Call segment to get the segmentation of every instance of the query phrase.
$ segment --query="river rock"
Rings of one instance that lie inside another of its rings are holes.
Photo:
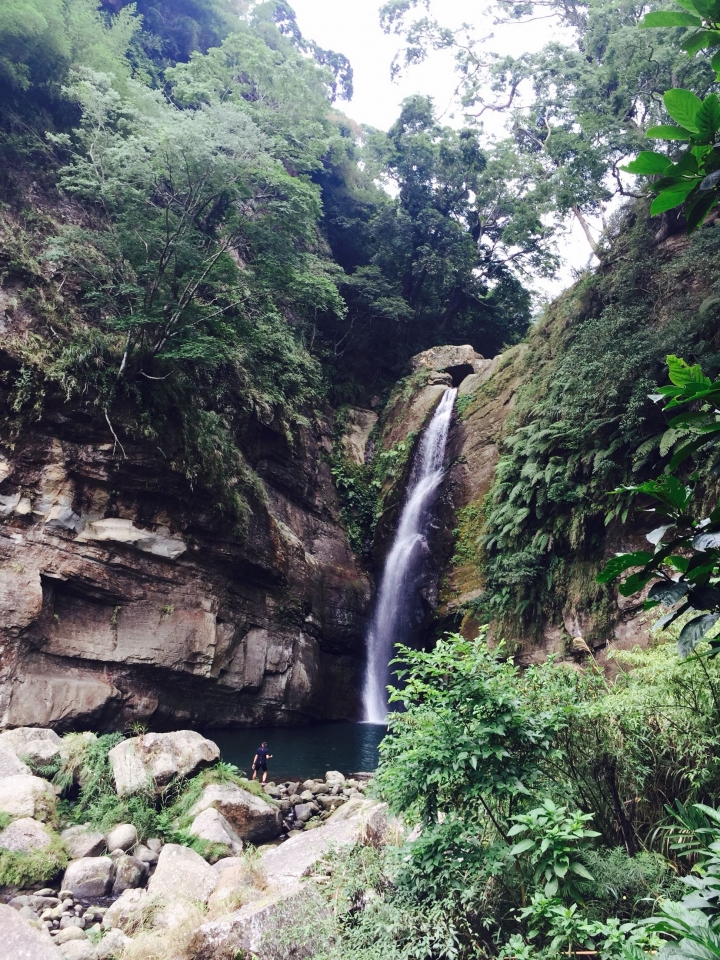
[[[18,758],[16,754],[9,749],[0,746],[0,779],[10,776],[21,775],[32,775],[31,769],[23,762]]]
[[[149,866],[156,864],[158,860],[159,854],[154,852],[144,845],[140,844],[134,849],[134,855],[136,858]]]
[[[282,941],[283,956],[310,957],[325,945],[317,940],[318,927],[298,922],[298,913],[312,903],[319,917],[324,913],[330,914],[328,905],[313,885],[296,885],[270,893],[217,920],[203,924],[195,932],[190,944],[191,955],[196,960],[217,960],[230,956],[251,956],[260,960],[270,960],[277,957],[277,941]]]
[[[310,802],[314,799],[314,795],[311,790],[307,789],[308,790],[303,790],[299,796],[300,801],[306,803]]]
[[[343,774],[338,771],[328,771],[325,775],[325,782],[331,786],[338,785],[341,787],[345,784],[345,778]]]
[[[194,818],[204,810],[213,807],[219,811],[242,840],[256,845],[274,839],[280,835],[282,823],[280,809],[268,801],[249,792],[234,784],[209,784],[204,790],[199,800],[189,812]]]
[[[118,795],[125,796],[151,788],[158,794],[176,777],[189,777],[218,760],[221,754],[217,745],[194,731],[184,730],[171,733],[151,733],[123,741],[108,753]]]
[[[79,940],[88,938],[84,929],[76,925],[72,926],[66,926],[60,930],[54,938],[54,942],[59,946],[64,943],[77,939]]]
[[[148,868],[147,864],[133,856],[125,854],[115,860],[115,876],[112,889],[112,895],[117,896],[125,890],[144,886],[148,873]]]
[[[212,843],[221,844],[229,848],[232,853],[240,853],[243,848],[242,840],[229,822],[217,809],[211,807],[202,811],[194,820],[190,828],[190,833],[202,839]]]
[[[114,851],[119,849],[123,851],[127,851],[137,843],[138,837],[137,830],[133,824],[120,824],[112,829],[105,837],[106,846],[109,851]]]
[[[51,843],[51,836],[43,825],[34,819],[25,817],[14,821],[0,832],[0,848],[15,852],[29,852],[33,850],[44,849]]]
[[[37,764],[46,764],[56,759],[62,753],[62,740],[52,729],[33,727],[20,727],[12,730],[7,730],[0,734],[0,748],[11,752],[22,760],[26,759]]]
[[[63,830],[60,835],[67,847],[71,857],[74,860],[90,857],[97,857],[105,852],[106,846],[104,835],[98,831],[94,831],[87,825],[78,825]]]
[[[44,927],[41,929],[32,925],[20,916],[16,910],[4,904],[0,904],[0,957],[4,960],[61,960],[61,954]]]
[[[295,806],[294,811],[296,819],[303,823],[307,822],[313,815],[315,811],[313,803],[302,803]]]
[[[93,944],[87,939],[81,940],[73,940],[62,945],[59,949],[63,960],[96,960],[96,953]]]
[[[110,960],[118,955],[126,944],[129,943],[129,939],[123,931],[117,928],[110,928],[105,934],[96,947],[96,956],[97,960]]]
[[[104,930],[119,929],[125,933],[133,933],[139,924],[142,911],[149,899],[147,890],[142,888],[126,889],[107,910],[104,915],[101,923]]]
[[[326,810],[333,811],[348,800],[343,795],[324,795],[317,798],[320,805]]]
[[[0,779],[0,810],[16,817],[26,817],[45,822],[54,816],[56,801],[55,794],[50,784],[42,778],[30,775],[18,774]]]
[[[284,886],[292,884],[311,873],[315,864],[325,856],[331,847],[351,846],[360,840],[368,837],[379,843],[383,842],[388,827],[387,804],[356,798],[345,804],[328,819],[321,829],[302,832],[263,854],[262,862],[268,882]],[[352,806],[347,816],[341,815]]]
[[[113,883],[115,872],[115,865],[108,855],[101,857],[87,857],[72,861],[68,864],[63,878],[62,889],[71,891],[74,897],[80,898],[101,897],[108,895]]]
[[[202,857],[190,848],[174,844],[166,844],[161,851],[156,869],[148,885],[148,893],[155,898],[163,899],[168,903],[176,899],[181,899],[206,903],[218,879],[218,875]]]

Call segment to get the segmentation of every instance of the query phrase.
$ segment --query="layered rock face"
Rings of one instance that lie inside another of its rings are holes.
[[[32,726],[115,728],[132,719],[149,720],[156,729],[177,724],[178,718],[195,725],[274,723],[356,717],[363,632],[371,585],[348,547],[325,454],[331,447],[328,422],[305,429],[292,447],[281,433],[259,425],[248,439],[247,458],[267,491],[265,501],[253,503],[247,532],[241,535],[155,451],[125,443],[125,458],[102,422],[62,407],[0,447],[0,727]]]

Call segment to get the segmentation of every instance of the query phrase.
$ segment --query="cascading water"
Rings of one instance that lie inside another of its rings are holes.
[[[386,687],[389,681],[389,664],[394,644],[404,636],[417,597],[416,580],[427,548],[426,537],[436,495],[444,474],[444,455],[457,390],[449,387],[444,394],[420,441],[415,457],[396,535],[386,561],[379,587],[375,612],[367,642],[367,662],[363,701],[365,721],[384,724],[388,711]]]

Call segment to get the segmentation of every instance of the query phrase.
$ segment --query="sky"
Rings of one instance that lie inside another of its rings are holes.
[[[351,62],[354,73],[354,96],[350,103],[339,102],[338,107],[356,121],[387,130],[398,116],[402,99],[414,93],[432,96],[446,123],[452,123],[452,100],[457,78],[454,72],[452,54],[445,52],[433,53],[425,63],[412,67],[395,82],[390,77],[391,62],[403,43],[400,37],[383,33],[379,21],[379,10],[382,0],[290,0],[302,33],[323,47],[343,53]],[[501,54],[528,52],[539,49],[548,42],[563,38],[554,20],[538,20],[531,24],[496,27],[483,18],[481,3],[477,0],[432,0],[431,10],[444,25],[457,28],[462,22],[473,23],[479,36],[489,37],[487,47]],[[536,281],[534,285],[538,292],[553,297],[573,281],[573,269],[583,268],[591,258],[591,251],[579,227],[574,225],[559,245],[563,266],[555,281]],[[497,128],[491,132],[501,133],[502,122],[497,115],[491,114]]]

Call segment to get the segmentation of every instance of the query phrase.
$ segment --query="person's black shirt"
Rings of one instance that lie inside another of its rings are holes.
[[[256,762],[261,765],[266,765],[269,752],[268,748],[260,746],[256,752],[257,760]]]

